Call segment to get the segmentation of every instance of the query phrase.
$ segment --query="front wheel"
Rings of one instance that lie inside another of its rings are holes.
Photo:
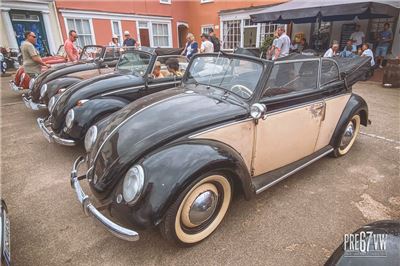
[[[345,128],[345,129],[341,137],[340,143],[338,147],[334,149],[333,154],[334,157],[339,157],[344,155],[347,154],[353,145],[358,134],[360,130],[360,124],[361,119],[359,114],[355,114],[349,121]]]
[[[230,179],[223,174],[214,172],[202,176],[193,182],[180,194],[178,198],[169,208],[163,221],[160,225],[160,229],[163,236],[169,241],[179,245],[188,246],[195,244],[203,240],[213,233],[223,219],[229,207],[232,197],[232,188]]]

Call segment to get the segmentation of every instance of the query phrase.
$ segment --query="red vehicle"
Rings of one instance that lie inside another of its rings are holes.
[[[29,84],[31,79],[29,75],[24,72],[24,69],[22,65],[18,68],[18,69],[15,75],[14,81],[10,81],[10,87],[13,91],[18,92],[25,89],[30,89],[30,88]],[[54,64],[59,64],[67,62],[67,60],[65,54],[64,45],[60,45],[60,46],[56,54],[52,56],[43,57],[42,59],[45,63],[53,65]],[[42,72],[46,71],[47,69],[46,67],[42,67]]]

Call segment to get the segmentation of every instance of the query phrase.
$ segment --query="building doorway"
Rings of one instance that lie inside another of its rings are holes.
[[[139,33],[140,37],[141,46],[145,46],[150,47],[150,41],[149,34],[149,30],[144,28],[140,28],[142,29],[139,29]]]
[[[10,10],[10,16],[13,28],[17,42],[19,48],[24,39],[24,35],[25,31],[30,31],[34,32],[37,37],[37,42],[35,46],[36,48],[42,56],[49,55],[50,53],[47,37],[43,22],[42,16],[40,12],[36,12],[19,10]]]
[[[179,48],[184,48],[186,44],[186,37],[188,33],[188,26],[185,24],[178,24],[178,42]]]

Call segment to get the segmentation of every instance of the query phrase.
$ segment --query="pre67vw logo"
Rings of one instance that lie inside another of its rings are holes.
[[[386,256],[386,246],[387,234],[381,233],[377,234],[370,231],[362,231],[358,233],[349,234],[345,234],[344,237],[343,247],[346,254],[345,256],[364,256],[362,257],[368,256],[379,257]]]

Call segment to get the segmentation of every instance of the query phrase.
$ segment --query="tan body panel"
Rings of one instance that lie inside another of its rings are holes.
[[[114,69],[112,68],[110,68],[96,69],[98,68],[84,71],[82,71],[70,74],[68,75],[70,76],[85,79],[91,78],[98,75],[103,74],[105,74],[114,71]]]
[[[345,107],[351,96],[351,94],[344,95],[339,95],[341,96],[326,99],[325,104],[325,119],[322,121],[318,138],[315,148],[315,152],[316,151],[328,145],[342,113]]]

